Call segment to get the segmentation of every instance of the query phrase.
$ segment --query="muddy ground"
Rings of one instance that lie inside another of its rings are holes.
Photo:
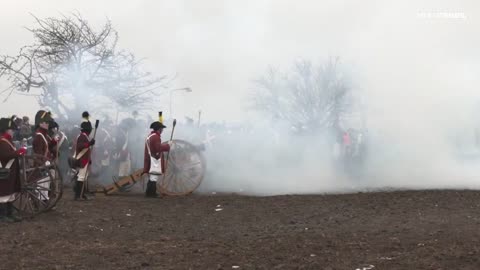
[[[146,199],[140,194],[129,194],[110,196],[97,195],[95,201],[83,202],[73,202],[71,193],[66,194],[55,210],[16,224],[1,224],[0,237],[0,269],[7,269],[480,269],[480,191],[400,191],[338,195],[251,197],[232,195],[173,197],[161,199]]]

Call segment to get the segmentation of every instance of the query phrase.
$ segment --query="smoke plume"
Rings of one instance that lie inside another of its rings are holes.
[[[173,102],[176,118],[193,117],[202,109],[202,123],[227,121],[231,134],[220,136],[204,152],[208,162],[208,174],[198,192],[234,192],[261,195],[307,193],[346,192],[383,189],[458,188],[478,188],[478,150],[474,135],[478,127],[478,78],[475,73],[479,61],[478,16],[479,4],[471,1],[441,1],[393,2],[363,1],[359,2],[266,0],[260,1],[211,1],[141,1],[122,4],[112,1],[84,1],[75,9],[91,17],[91,22],[101,22],[107,15],[118,28],[122,47],[129,48],[138,56],[148,58],[147,65],[161,74],[177,74],[178,87],[192,87],[193,93],[177,93]],[[252,80],[262,75],[270,65],[285,71],[297,59],[306,59],[316,62],[330,56],[339,56],[351,71],[355,89],[361,94],[368,133],[368,154],[359,174],[347,175],[331,161],[331,139],[324,134],[294,135],[287,124],[268,121],[264,116],[248,110],[247,101],[252,89]],[[71,11],[62,1],[36,2],[23,1],[21,5],[0,10],[1,18],[18,26],[29,25],[25,8],[38,15],[56,15],[44,6],[55,6],[62,11]],[[0,28],[5,30],[6,49],[19,48],[20,34],[4,28],[13,24],[2,23]],[[212,126],[205,126],[196,133],[216,132]],[[2,113],[12,113],[12,106],[2,104]],[[185,130],[182,135],[180,126],[178,138],[193,136]],[[166,96],[158,107],[167,108],[169,104]]]

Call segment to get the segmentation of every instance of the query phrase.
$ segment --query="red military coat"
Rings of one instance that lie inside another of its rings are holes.
[[[0,138],[0,162],[4,168],[11,159],[15,159],[15,160],[10,168],[10,174],[8,179],[0,181],[0,196],[8,196],[20,191],[21,186],[20,177],[20,167],[17,153],[15,148],[12,143],[12,139],[9,135],[5,134],[4,136]]]
[[[47,131],[39,128],[36,132],[32,143],[33,152],[36,154],[44,156],[48,159],[50,160],[54,159],[55,154],[51,150],[54,149],[56,145],[56,141],[51,138],[47,133]]]
[[[155,158],[156,159],[161,159],[161,164],[162,170],[164,173],[166,166],[163,154],[163,152],[167,152],[171,149],[169,144],[162,144],[161,141],[161,137],[159,132],[152,131],[147,140],[146,140],[144,152],[144,168],[143,172],[145,173],[149,173],[150,169],[150,157],[147,146],[147,142],[150,148],[151,152],[151,156]]]
[[[90,141],[88,136],[86,133],[82,132],[77,138],[75,145],[75,156],[78,156],[81,151],[87,148],[88,148],[87,152],[80,158],[80,161],[83,169],[89,162],[91,153],[90,146]]]

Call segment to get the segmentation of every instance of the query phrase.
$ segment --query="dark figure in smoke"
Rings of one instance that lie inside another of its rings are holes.
[[[15,116],[12,117],[14,123],[17,128],[14,132],[14,141],[18,141],[18,142],[22,141],[23,138],[21,136],[19,126],[20,128],[23,123],[23,121],[22,119]]]
[[[351,132],[351,128],[343,133],[342,140],[342,154],[345,159],[348,159],[352,154],[352,145]]]
[[[131,147],[129,143],[130,143],[130,134],[129,130],[132,125],[131,119],[124,119],[117,128],[115,139],[115,146],[116,150],[115,151],[114,158],[116,161],[118,167],[117,174],[120,178],[124,176],[127,176],[131,174],[131,155],[130,151]]]
[[[102,126],[104,126],[97,131],[98,142],[95,149],[97,158],[96,161],[100,161],[99,165],[100,169],[97,180],[100,183],[104,183],[108,182],[108,179],[111,179],[113,175],[112,174],[113,170],[112,169],[113,162],[112,161],[112,155],[114,151],[114,144],[113,137],[111,133],[113,128],[111,121],[107,119],[104,122]]]
[[[144,139],[144,133],[139,131],[143,129],[139,124],[139,120],[135,118],[125,118],[120,124],[123,130],[127,132],[126,136],[127,144],[127,148],[129,155],[129,170],[124,172],[122,176],[129,175],[132,169],[136,169],[140,168],[142,164],[141,165],[142,154],[140,150],[144,145],[143,141]]]
[[[144,167],[143,174],[149,174],[149,179],[147,184],[146,195],[148,197],[157,197],[156,188],[157,181],[158,181],[165,170],[166,166],[163,154],[164,152],[168,152],[170,149],[170,144],[161,144],[161,134],[164,128],[166,128],[161,121],[156,121],[151,124],[150,127],[153,131],[151,133],[147,138],[145,143],[144,158]]]
[[[33,129],[29,121],[29,117],[25,116],[23,116],[22,121],[23,119],[22,124],[19,128],[19,132],[21,139],[28,139],[32,136],[33,132]]]
[[[86,195],[85,196],[86,191],[85,182],[88,177],[88,166],[91,161],[91,151],[90,147],[94,145],[96,140],[92,139],[91,141],[89,137],[93,129],[92,125],[89,121],[85,121],[81,123],[81,134],[77,138],[75,146],[75,153],[74,155],[77,160],[79,160],[79,165],[77,179],[74,190],[75,191],[75,195],[74,199],[77,200],[84,199],[88,199]]]
[[[12,120],[13,119],[3,118],[0,121],[0,197],[0,221],[13,222],[20,221],[20,219],[13,214],[13,207],[12,202],[14,201],[16,193],[20,191],[21,186],[20,177],[20,167],[18,158],[26,153],[26,148],[21,148],[18,150],[14,147],[12,139],[16,127]]]
[[[57,142],[53,149],[52,148],[53,160],[57,163],[59,167],[60,173],[64,180],[68,172],[64,169],[68,169],[68,165],[69,147],[69,142],[67,137],[64,132],[60,130],[60,127],[58,123],[54,121],[52,121],[49,126],[49,131],[48,135],[56,142]]]

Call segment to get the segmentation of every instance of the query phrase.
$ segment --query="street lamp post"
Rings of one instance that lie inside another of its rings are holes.
[[[173,92],[178,91],[192,92],[192,89],[189,87],[185,87],[183,88],[179,88],[170,90],[170,100],[169,109],[170,115],[173,119],[173,111],[172,107],[173,99]]]

